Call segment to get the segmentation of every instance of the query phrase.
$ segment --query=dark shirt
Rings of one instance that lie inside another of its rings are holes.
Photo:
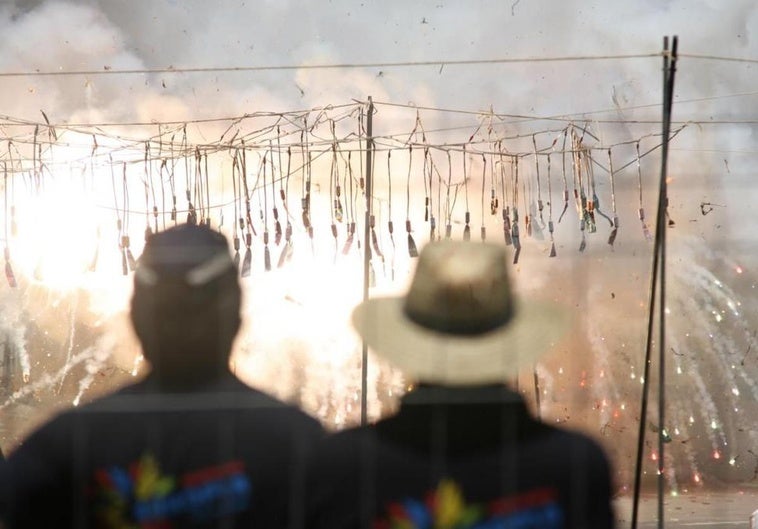
[[[574,529],[578,528],[601,529],[613,527],[609,463],[600,447],[586,436],[544,424],[531,417],[519,395],[504,388],[448,389],[428,387],[412,392],[404,398],[398,414],[371,426],[345,431],[324,440],[312,454],[308,482],[308,526],[313,529],[372,528],[376,529],[449,527],[464,528]]]
[[[323,433],[318,422],[295,408],[249,388],[230,374],[204,386],[168,393],[150,378],[80,408],[62,414],[34,433],[9,457],[0,474],[0,507],[8,527],[161,527],[279,527],[300,523],[303,515],[304,459],[306,452]]]

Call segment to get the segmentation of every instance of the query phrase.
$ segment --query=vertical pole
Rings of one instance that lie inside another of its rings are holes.
[[[374,146],[372,124],[374,107],[372,99],[369,95],[366,122],[366,172],[365,192],[366,202],[364,228],[364,272],[363,301],[368,300],[369,296],[370,277],[371,247],[370,241],[371,231],[370,221],[372,214],[372,161]],[[361,425],[367,425],[367,381],[368,345],[364,339],[362,346],[361,381]]]
[[[666,212],[668,204],[667,189],[667,164],[671,117],[672,112],[675,65],[677,50],[677,37],[674,35],[670,54],[664,68],[664,100],[662,122],[662,155],[658,209],[657,216],[657,238],[660,249],[659,265],[660,269],[659,302],[659,393],[658,397],[659,411],[658,446],[658,529],[664,529],[664,503],[663,499],[665,479],[664,473],[665,413],[665,363],[666,295]]]
[[[658,290],[659,274],[664,269],[665,259],[660,256],[665,250],[665,224],[667,199],[666,173],[668,150],[668,141],[670,132],[671,104],[673,97],[673,67],[670,72],[670,57],[676,55],[676,40],[675,36],[673,52],[669,54],[668,37],[664,37],[663,62],[663,134],[661,180],[659,184],[659,196],[652,264],[650,294],[650,304],[648,315],[646,350],[643,371],[643,380],[635,470],[631,523],[631,529],[637,529],[642,467],[642,459],[646,426],[649,388],[650,384],[649,379],[656,305],[655,301]],[[663,528],[663,452],[664,430],[663,418],[665,399],[663,392],[665,382],[663,356],[665,352],[665,277],[662,276],[658,311],[660,331],[659,350],[660,359],[659,374],[659,403],[658,476],[658,512],[659,528]]]
[[[663,84],[661,170],[659,184],[658,206],[656,220],[656,244],[660,247],[658,260],[659,272],[659,297],[658,308],[659,342],[658,347],[659,351],[658,410],[658,425],[657,448],[658,452],[657,469],[657,529],[663,529],[664,525],[665,512],[663,499],[665,482],[664,475],[664,448],[662,443],[664,428],[664,397],[663,393],[664,385],[665,317],[665,302],[664,291],[665,267],[663,255],[665,248],[665,228],[662,229],[662,209],[665,212],[667,187],[666,182],[666,162],[668,132],[666,118],[670,102],[668,98],[670,58],[668,51],[668,37],[664,38]]]

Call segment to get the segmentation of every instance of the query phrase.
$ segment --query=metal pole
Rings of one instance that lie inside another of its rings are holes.
[[[668,204],[667,189],[667,161],[673,98],[673,88],[678,39],[674,35],[672,43],[671,53],[668,62],[668,68],[664,68],[664,91],[662,155],[658,211],[657,216],[657,237],[660,247],[660,266],[659,307],[659,393],[658,397],[659,409],[658,447],[659,454],[658,463],[658,529],[664,529],[664,486],[665,482],[664,469],[665,417],[665,357],[666,349],[665,345],[666,279],[666,212]]]
[[[648,315],[646,350],[643,372],[643,380],[636,460],[631,523],[631,529],[637,528],[642,466],[642,455],[644,451],[644,440],[646,427],[652,342],[655,310],[655,295],[658,288],[658,273],[662,270],[666,260],[660,257],[665,250],[665,233],[666,185],[666,169],[668,150],[668,140],[670,132],[671,102],[673,95],[673,73],[669,74],[670,65],[668,43],[668,37],[665,36],[663,54],[664,59],[663,126],[663,140],[661,177],[652,264],[650,294],[650,305]],[[662,445],[664,437],[663,420],[664,394],[659,393],[659,423],[658,496],[658,511],[659,527],[663,526],[663,460]],[[663,374],[663,362],[665,331],[665,307],[664,302],[665,288],[665,277],[661,277],[661,285],[659,313],[660,337],[659,347],[661,362],[659,374]],[[663,389],[664,378],[659,375],[659,392]],[[677,39],[674,37],[673,55],[675,56]]]
[[[364,226],[364,272],[363,301],[368,300],[369,296],[370,278],[371,246],[370,242],[371,230],[370,222],[372,215],[372,159],[374,146],[373,141],[372,120],[374,107],[371,96],[369,96],[366,120],[366,167],[365,192],[366,202]],[[367,379],[368,345],[364,339],[362,346],[361,381],[361,425],[367,425]]]

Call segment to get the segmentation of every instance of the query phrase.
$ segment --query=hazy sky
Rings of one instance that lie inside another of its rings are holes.
[[[663,35],[680,36],[680,52],[741,57],[758,57],[758,42],[749,30],[758,27],[758,9],[751,0],[707,0],[600,2],[534,0],[500,1],[295,1],[114,0],[4,2],[0,14],[3,54],[0,64],[4,70],[33,70],[228,66],[484,59],[655,53],[661,49]],[[140,76],[119,77],[115,87],[102,77],[90,81],[88,97],[83,90],[45,90],[45,86],[62,83],[60,79],[24,79],[21,84],[37,86],[37,97],[14,97],[40,106],[43,92],[45,107],[60,118],[87,105],[114,106],[111,96],[121,95],[116,113],[129,114],[139,103],[122,99],[126,89],[141,96],[147,87],[160,95],[186,97],[191,93],[202,103],[196,113],[232,107],[251,109],[266,104],[283,107],[339,103],[343,99],[384,93],[394,101],[475,109],[494,106],[497,111],[546,114],[584,112],[614,107],[613,95],[622,107],[660,102],[659,60],[636,60],[504,65],[427,67],[328,72],[318,75],[301,71],[175,75],[159,79]],[[677,95],[684,99],[749,91],[756,78],[749,67],[688,59],[680,64]],[[720,118],[751,107],[745,99],[718,109]],[[686,118],[700,115],[690,105]],[[712,105],[700,105],[711,116]]]

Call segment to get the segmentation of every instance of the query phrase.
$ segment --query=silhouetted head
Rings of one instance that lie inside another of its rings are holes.
[[[353,324],[370,348],[401,369],[408,377],[419,383],[448,386],[478,386],[504,383],[525,368],[533,369],[538,358],[569,330],[571,313],[563,307],[552,302],[530,299],[516,300],[509,278],[510,259],[507,248],[500,244],[459,241],[439,241],[427,244],[421,252],[409,290],[404,296],[376,297],[365,301],[353,311]]]
[[[145,356],[160,380],[179,383],[196,381],[215,376],[227,370],[230,351],[240,325],[241,292],[236,269],[231,258],[227,241],[222,235],[206,227],[184,224],[149,237],[135,273],[134,290],[131,306],[131,318]]]

